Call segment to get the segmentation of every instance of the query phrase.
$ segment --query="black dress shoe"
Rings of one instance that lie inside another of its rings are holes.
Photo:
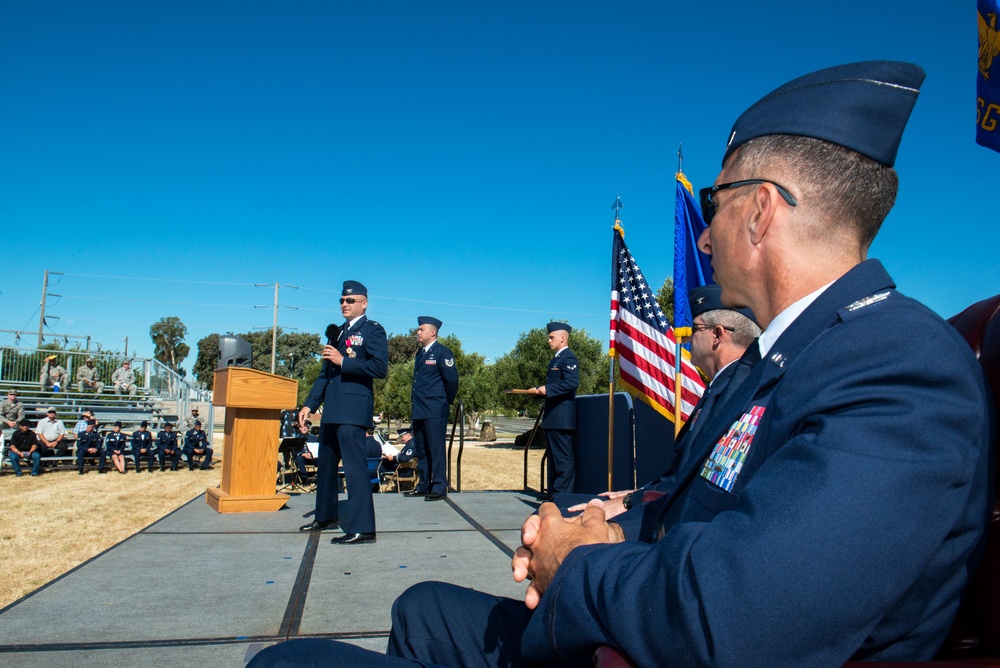
[[[437,501],[441,500],[446,499],[447,495],[439,493],[430,493],[425,497],[425,501]]]
[[[339,527],[339,518],[334,518],[334,519],[323,522],[314,521],[309,524],[303,525],[299,527],[299,531],[321,531],[327,529],[335,529]]]
[[[376,533],[358,533],[346,534],[342,536],[331,539],[331,544],[349,545],[358,544],[373,543],[377,542]]]
[[[416,489],[403,492],[403,496],[408,497],[426,496],[428,492],[424,491],[420,491]]]
[[[545,502],[549,502],[554,499],[554,495],[549,492],[545,492],[540,494],[535,498],[539,501]]]

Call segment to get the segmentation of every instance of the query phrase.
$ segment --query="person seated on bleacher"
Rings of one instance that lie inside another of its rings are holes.
[[[191,408],[191,413],[188,417],[184,418],[184,426],[185,430],[189,430],[194,428],[196,422],[200,421],[199,409],[195,407]]]
[[[130,361],[124,360],[120,368],[115,371],[112,376],[112,381],[116,393],[120,395],[125,394],[133,398],[137,393],[135,374],[130,365]]]
[[[299,428],[300,433],[307,439],[301,451],[295,455],[299,484],[309,484],[311,481],[306,474],[306,465],[316,467],[318,459],[319,437],[311,431],[312,425],[312,421],[306,420],[303,426]]]
[[[80,435],[85,432],[88,422],[95,418],[89,408],[84,408],[79,419],[73,427],[73,434],[74,438],[79,439]]]
[[[16,476],[20,478],[23,474],[20,465],[20,459],[30,459],[32,464],[31,477],[39,476],[40,468],[41,446],[38,441],[35,433],[30,430],[30,420],[22,419],[18,424],[18,430],[14,432],[10,438],[9,458]]]
[[[157,436],[157,450],[160,466],[160,472],[165,471],[165,461],[168,456],[171,460],[171,470],[176,472],[182,452],[177,443],[177,435],[173,430],[173,424],[167,421]]]
[[[140,424],[139,429],[132,434],[132,453],[134,458],[136,473],[141,473],[141,463],[142,457],[146,459],[148,472],[152,474],[153,470],[154,449],[152,434],[148,430],[148,422],[144,419]]]
[[[123,475],[126,471],[125,452],[128,442],[128,438],[125,434],[121,432],[122,425],[122,421],[116,421],[113,426],[113,431],[105,439],[107,455],[110,455],[112,462],[116,469]]]
[[[96,430],[97,423],[96,420],[89,420],[85,431],[79,437],[77,443],[77,466],[79,475],[85,474],[85,460],[96,457],[98,460],[98,474],[105,474],[106,453],[103,444],[103,439]]]
[[[7,398],[0,403],[0,420],[6,428],[16,428],[25,417],[25,411],[24,406],[21,402],[17,401],[16,390],[10,389],[7,394]]]
[[[67,456],[73,441],[66,439],[66,429],[62,421],[57,419],[56,415],[57,411],[54,407],[48,407],[46,418],[39,421],[36,427],[36,432],[39,441],[44,450],[41,456],[53,456],[62,457]]]
[[[382,456],[383,458],[382,466],[384,470],[392,471],[396,469],[399,464],[414,459],[417,455],[412,430],[411,428],[402,428],[397,431],[400,438],[400,447],[398,448],[386,441],[381,443]]]
[[[205,456],[199,469],[204,470],[211,469],[213,450],[210,446],[206,433],[202,428],[200,420],[195,420],[193,428],[186,432],[185,437],[183,451],[188,463],[189,470],[194,470],[195,466],[194,457],[199,456]]]
[[[57,363],[57,355],[49,355],[45,360],[40,373],[40,387],[43,392],[50,388],[54,391],[59,391],[67,387],[69,382],[69,378],[65,369]]]
[[[98,370],[94,365],[94,359],[89,357],[85,361],[85,365],[79,367],[77,371],[77,381],[78,391],[81,393],[88,390],[94,390],[97,394],[101,394],[105,386],[103,382],[99,381],[99,374]]]

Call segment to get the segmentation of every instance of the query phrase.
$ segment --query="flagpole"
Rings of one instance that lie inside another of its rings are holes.
[[[677,334],[676,327],[674,331],[675,337],[675,375],[674,379],[675,383],[674,392],[675,397],[674,404],[674,433],[675,439],[678,434],[682,426],[681,394],[682,374],[681,366],[683,337]],[[682,144],[679,142],[678,151],[678,173],[682,174],[682,167],[683,159]]]
[[[615,366],[614,343],[612,340],[609,369],[609,393],[608,416],[608,440],[607,491],[612,491],[613,455],[614,440],[613,436],[614,430],[614,378]],[[622,230],[619,213],[623,206],[620,200],[620,197],[616,197],[616,202],[612,205],[615,212],[615,218],[613,229],[617,228]],[[612,285],[616,279],[615,258],[613,258],[612,265]]]

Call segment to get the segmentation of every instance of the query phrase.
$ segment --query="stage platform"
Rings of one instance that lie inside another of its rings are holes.
[[[0,663],[7,668],[27,666],[113,667],[143,665],[185,666],[192,665],[242,666],[260,649],[290,637],[328,637],[383,652],[386,644],[392,601],[411,584],[428,580],[447,581],[498,594],[521,598],[525,587],[510,578],[510,557],[518,544],[521,522],[539,506],[533,495],[511,492],[452,492],[445,501],[430,502],[393,493],[375,494],[378,543],[353,546],[332,545],[329,539],[342,534],[340,530],[311,534],[296,531],[311,518],[315,495],[293,495],[284,509],[269,513],[219,514],[210,508],[202,495],[138,533],[0,611]],[[30,568],[31,554],[24,554],[23,566]]]

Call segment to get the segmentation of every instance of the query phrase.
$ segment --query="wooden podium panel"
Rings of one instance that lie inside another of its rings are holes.
[[[274,511],[280,509],[288,499],[289,495],[276,493],[276,477],[281,411],[296,408],[298,382],[249,368],[231,367],[215,371],[213,405],[226,407],[225,433],[222,482],[220,488],[209,488],[206,493],[206,502],[220,513]]]

